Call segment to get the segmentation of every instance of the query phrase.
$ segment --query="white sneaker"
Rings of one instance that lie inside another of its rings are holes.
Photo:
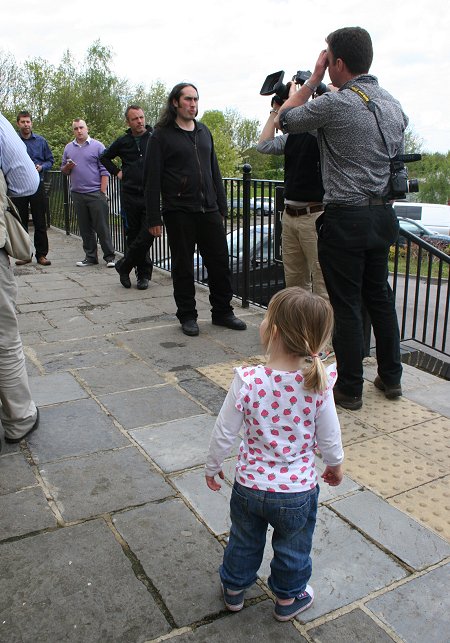
[[[114,268],[115,266],[115,259],[111,260],[110,260],[106,262],[106,267],[109,268]]]

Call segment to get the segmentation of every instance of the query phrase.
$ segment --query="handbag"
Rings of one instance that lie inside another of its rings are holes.
[[[3,173],[0,169],[0,202],[2,205],[3,212],[0,211],[0,216],[3,220],[5,231],[4,248],[8,255],[16,259],[29,262],[32,257],[34,249],[30,238],[23,226],[15,205],[6,194],[6,184]]]
[[[33,248],[30,237],[24,228],[14,205],[8,197],[9,209],[5,211],[6,234],[5,245],[4,247],[8,255],[18,260],[27,261],[31,261],[33,254]]]

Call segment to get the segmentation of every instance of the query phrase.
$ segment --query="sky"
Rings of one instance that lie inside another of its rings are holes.
[[[422,141],[424,151],[445,153],[450,150],[450,58],[449,51],[450,13],[447,0],[416,1],[407,3],[384,0],[341,0],[337,2],[317,0],[198,0],[194,3],[183,0],[127,4],[116,0],[78,0],[74,2],[22,0],[0,24],[0,50],[13,54],[17,62],[39,57],[57,65],[68,48],[77,61],[82,61],[89,46],[97,39],[113,50],[113,71],[134,85],[141,83],[148,87],[159,79],[169,88],[181,81],[193,82],[200,91],[199,115],[210,109],[236,109],[242,116],[258,119],[262,125],[267,121],[271,98],[259,95],[265,76],[284,69],[286,82],[299,70],[313,70],[320,51],[326,47],[325,38],[331,31],[344,26],[362,26],[372,35],[374,58],[371,70],[382,86],[400,101],[415,135]]]

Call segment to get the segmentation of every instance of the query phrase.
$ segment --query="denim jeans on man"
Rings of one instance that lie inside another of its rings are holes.
[[[352,396],[361,396],[363,387],[364,333],[362,311],[363,304],[370,317],[376,342],[376,353],[379,375],[386,386],[399,384],[402,373],[399,332],[393,293],[388,281],[388,259],[390,246],[397,240],[400,225],[391,204],[368,206],[347,206],[327,205],[324,213],[318,220],[318,255],[329,297],[334,312],[335,324],[333,347],[336,355],[338,376],[337,385],[342,393]]]
[[[268,582],[270,588],[278,598],[285,599],[294,597],[304,590],[311,576],[312,566],[310,555],[317,511],[319,487],[304,492],[286,493],[255,490],[235,482],[232,493],[230,505],[231,522],[230,538],[224,553],[223,563],[220,568],[220,576],[224,588],[237,591],[250,587],[256,580],[263,556],[268,525],[273,526],[272,544],[274,555],[270,565],[271,571]]]

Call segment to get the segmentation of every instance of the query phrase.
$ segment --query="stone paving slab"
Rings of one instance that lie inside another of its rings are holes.
[[[446,476],[442,478],[403,493],[389,499],[389,503],[398,508],[406,512],[422,523],[427,527],[434,529],[440,536],[450,542],[450,476]]]
[[[50,302],[46,302],[45,307],[45,314],[48,319],[52,319],[52,311],[56,314],[61,310],[72,310],[78,306],[86,304],[84,297],[76,299],[70,301],[70,303],[58,301]],[[42,312],[42,304],[31,301],[28,303],[18,303],[18,308],[20,313],[38,312]],[[19,293],[21,293],[22,287],[19,282]]]
[[[397,510],[369,491],[362,491],[352,496],[335,502],[331,505],[338,513],[370,537],[407,564],[415,569],[420,570],[442,561],[445,557],[450,556],[450,545],[407,515]]]
[[[200,405],[190,399],[177,388],[171,385],[165,385],[101,396],[99,398],[102,403],[108,410],[120,423],[127,430],[177,419],[195,416],[204,412]]]
[[[376,437],[380,435],[379,431],[373,427],[359,420],[356,413],[351,413],[346,411],[340,407],[337,407],[338,416],[341,427],[342,441],[344,448],[348,445],[364,441]]]
[[[129,441],[114,424],[111,418],[106,415],[95,401],[91,399],[80,399],[40,409],[40,424],[38,430],[32,433],[27,441],[36,463],[43,463],[74,456],[86,455],[91,453],[129,445]]]
[[[102,367],[91,367],[77,370],[76,373],[89,387],[96,396],[156,385],[164,383],[164,379],[150,366],[147,363],[129,355],[126,359],[111,365],[111,368],[106,369]]]
[[[308,635],[314,643],[390,643],[394,640],[376,623],[364,612],[358,608],[348,613],[314,628],[308,630]]]
[[[172,615],[177,625],[181,626],[204,619],[208,614],[216,614],[224,609],[220,591],[217,571],[223,556],[223,549],[217,541],[194,516],[181,500],[174,499],[120,513],[113,518],[115,525],[139,560],[145,571]]]
[[[209,444],[212,431],[215,421],[215,417],[205,414],[166,423],[159,426],[130,431],[130,435],[135,439],[163,471],[170,473],[199,465],[204,463]],[[173,446],[183,444],[182,448]]]
[[[153,329],[151,333],[152,341],[148,341],[148,331],[135,331],[122,336],[123,345],[136,352],[144,359],[164,371],[168,371],[173,367],[184,365],[195,368],[202,365],[225,361],[229,359],[237,359],[237,353],[231,348],[204,336],[200,339],[196,337],[185,337],[178,324]]]
[[[436,379],[428,389],[422,387],[422,388],[414,390],[408,393],[408,398],[412,400],[416,403],[450,418],[450,405],[449,386],[448,381],[436,381]]]
[[[57,522],[55,516],[50,509],[41,487],[37,486],[1,496],[0,497],[0,540],[8,538],[20,536],[28,533],[52,527],[56,527]],[[1,639],[1,617],[0,619],[0,641]],[[3,587],[3,579],[1,573],[2,583]]]
[[[357,411],[346,411],[355,415],[358,420],[375,428],[384,433],[388,433],[438,417],[438,414],[405,398],[400,398],[390,401],[386,399],[383,393],[374,387],[372,383],[365,382],[363,393],[363,407]]]
[[[438,417],[414,426],[406,428],[391,434],[392,438],[407,446],[415,445],[413,449],[423,454],[428,458],[432,458],[440,466],[445,467],[450,473],[450,418],[442,417]]]
[[[32,350],[36,358],[42,366],[48,373],[52,372],[91,366],[98,366],[109,367],[111,364],[122,360],[128,356],[128,352],[116,346],[106,338],[101,337],[88,340],[90,341],[77,339],[73,341],[57,341],[50,343],[44,343],[34,346]]]
[[[44,330],[48,330],[52,329],[52,327],[48,320],[41,313],[35,312],[30,313],[23,313],[18,317],[19,323],[19,331],[22,335],[29,332],[36,332]]]
[[[384,497],[390,497],[424,484],[445,475],[446,471],[434,463],[431,458],[426,458],[413,449],[403,445],[396,441],[389,435],[384,435],[356,444],[348,445],[345,450],[345,469],[348,475]]]
[[[325,469],[325,466],[320,458],[316,458],[316,468],[318,473],[319,479],[320,494],[319,495],[319,503],[329,502],[329,501],[343,496],[349,493],[356,491],[361,488],[361,485],[345,475],[340,485],[333,487],[325,483],[320,477]]]
[[[168,632],[170,627],[149,592],[133,573],[131,565],[108,527],[99,520],[1,545],[0,576],[3,580],[0,595],[0,640],[10,643],[45,641],[55,643],[59,641],[101,643],[108,641],[120,643],[132,643],[143,642]]]
[[[37,485],[37,481],[30,467],[21,452],[2,457],[0,461],[0,495],[16,492],[26,487]]]
[[[321,616],[362,598],[368,594],[406,576],[406,571],[389,556],[367,540],[335,514],[325,507],[319,509],[312,553],[313,571],[310,583],[315,591],[315,601],[311,608],[296,617],[301,622],[309,622]],[[272,557],[272,548],[268,542],[259,575],[265,581],[270,573],[269,563]]]
[[[229,613],[222,618],[200,626],[193,631],[182,634],[173,639],[173,643],[287,643],[306,643],[307,639],[304,638],[291,622],[280,623],[273,618],[272,614],[274,605],[271,600],[266,600],[254,605],[245,608],[240,612],[233,614]]]
[[[182,388],[190,395],[195,398],[217,416],[221,409],[226,395],[221,387],[207,379],[195,370],[191,369],[195,376],[181,379],[177,371],[179,386]]]
[[[133,446],[113,451],[99,453],[84,457],[45,464],[39,471],[49,487],[63,517],[67,521],[73,521],[123,509],[123,508],[157,500],[173,495],[173,491],[160,474],[156,473],[142,455]]]
[[[410,581],[391,591],[367,603],[366,607],[374,613],[402,639],[408,643],[443,643],[449,640],[450,624],[450,602],[449,598],[450,576],[450,564],[447,564]]]
[[[204,468],[202,468],[180,474],[171,477],[171,481],[202,518],[214,534],[218,535],[228,533],[231,525],[229,513],[229,509],[231,493],[231,486],[225,481],[221,482],[221,489],[215,492],[211,491],[207,486],[205,481]]]
[[[87,392],[81,387],[72,374],[63,372],[65,373],[52,374],[28,378],[33,399],[38,407],[89,397]]]

